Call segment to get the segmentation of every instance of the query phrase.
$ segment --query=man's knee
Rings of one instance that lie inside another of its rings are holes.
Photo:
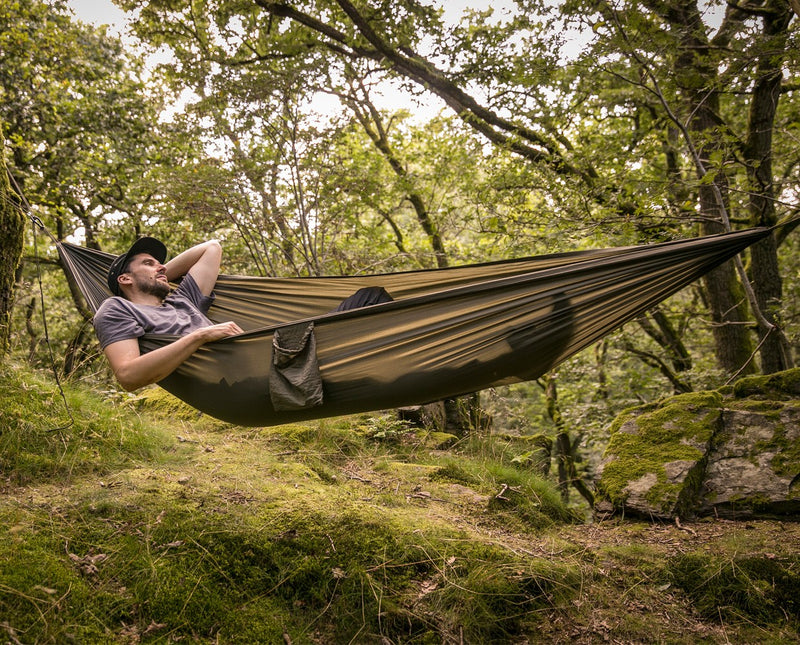
[[[341,302],[335,311],[344,311],[392,301],[394,300],[388,292],[383,287],[377,286],[363,287]]]

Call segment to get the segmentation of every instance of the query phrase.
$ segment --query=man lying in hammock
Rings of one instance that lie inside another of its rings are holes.
[[[184,251],[165,263],[167,250],[164,244],[152,237],[144,237],[137,240],[126,253],[117,257],[109,269],[107,286],[116,297],[106,299],[95,314],[94,325],[101,346],[120,385],[130,391],[164,379],[205,343],[244,332],[234,321],[214,324],[206,315],[213,300],[212,290],[219,274],[222,252],[221,245],[215,240],[204,242]],[[144,354],[140,352],[138,338],[148,333],[180,335],[175,342]],[[182,277],[182,282],[172,294],[170,282]]]
[[[99,342],[120,385],[129,391],[160,381],[171,373],[204,344],[244,332],[234,321],[215,324],[206,315],[214,299],[212,291],[219,274],[222,255],[221,245],[215,240],[204,242],[184,251],[165,263],[167,250],[163,243],[153,237],[144,237],[137,240],[128,251],[115,259],[107,274],[108,287],[115,296],[104,300],[94,316],[94,325]],[[367,287],[358,291],[340,304],[337,312],[393,300],[382,287]],[[180,336],[176,341],[147,353],[141,353],[138,340],[144,334],[166,334]],[[171,292],[170,282],[182,278],[178,288]]]

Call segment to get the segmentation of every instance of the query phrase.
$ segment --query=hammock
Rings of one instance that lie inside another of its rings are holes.
[[[364,276],[289,278],[264,278],[221,275],[215,287],[216,299],[208,316],[216,322],[235,320],[246,333],[205,345],[158,385],[204,413],[238,425],[260,426],[413,405],[462,395],[490,387],[537,378],[769,234],[772,229],[758,228],[737,232],[650,245],[564,253],[459,267]],[[115,256],[67,243],[57,244],[63,265],[74,277],[93,311],[107,298],[106,273]],[[342,300],[364,286],[383,286],[396,300],[360,309],[329,314]],[[144,352],[174,341],[175,337],[148,335],[139,340]],[[276,401],[272,389],[300,388],[297,402]],[[306,395],[301,391],[310,382],[322,383],[316,394]]]

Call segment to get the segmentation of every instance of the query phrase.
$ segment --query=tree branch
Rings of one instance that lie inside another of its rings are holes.
[[[590,186],[599,177],[592,167],[582,170],[567,162],[559,152],[556,144],[534,130],[503,118],[480,104],[451,80],[431,62],[406,48],[396,48],[384,40],[349,0],[336,0],[339,5],[358,31],[373,47],[365,47],[354,44],[345,33],[282,2],[274,2],[267,0],[255,0],[256,4],[272,15],[289,18],[343,46],[354,54],[389,67],[399,74],[421,85],[444,100],[446,104],[468,124],[492,142],[536,163],[545,163],[561,174],[577,176]]]
[[[646,364],[659,370],[669,381],[673,386],[676,393],[687,393],[693,391],[690,385],[681,380],[669,367],[666,363],[657,356],[651,353],[636,349],[628,343],[625,343],[625,350],[641,359]]]

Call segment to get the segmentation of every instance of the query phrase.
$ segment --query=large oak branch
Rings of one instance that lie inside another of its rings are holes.
[[[336,0],[339,5],[360,35],[368,45],[357,43],[342,31],[283,2],[275,2],[268,0],[255,0],[256,4],[274,16],[288,18],[306,27],[325,39],[321,44],[341,54],[343,46],[351,57],[371,60],[391,68],[394,72],[419,84],[439,97],[471,127],[482,134],[494,144],[504,147],[525,158],[537,163],[545,163],[559,173],[579,177],[590,186],[597,175],[593,168],[580,169],[569,163],[559,152],[556,144],[537,131],[506,119],[482,105],[450,79],[445,72],[423,57],[405,48],[395,47],[380,35],[349,0]]]

